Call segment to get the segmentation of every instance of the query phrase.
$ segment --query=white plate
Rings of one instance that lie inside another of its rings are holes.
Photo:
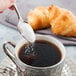
[[[0,65],[0,76],[17,76],[17,73],[15,68],[16,68],[14,64],[13,64],[9,58],[7,58],[3,60]],[[76,64],[73,63],[72,60],[71,60],[68,58],[66,58],[66,60],[65,64],[63,68],[62,75],[60,76],[76,76]]]

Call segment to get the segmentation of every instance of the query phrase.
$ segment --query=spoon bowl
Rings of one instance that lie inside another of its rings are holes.
[[[23,37],[29,42],[31,43],[35,42],[36,36],[35,38],[35,34],[31,26],[27,23],[25,23],[25,22],[22,18],[17,8],[16,4],[13,5],[17,14],[18,18],[19,21],[17,26],[18,30]]]

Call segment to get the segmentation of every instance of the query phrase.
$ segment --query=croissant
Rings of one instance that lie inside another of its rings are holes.
[[[76,36],[76,18],[74,14],[70,11],[66,9],[58,7],[59,6],[52,5],[51,6],[45,7],[38,7],[31,11],[29,13],[27,17],[28,18],[28,22],[32,27],[34,30],[43,29],[44,28],[51,27],[52,32],[57,35],[70,36]]]
[[[52,22],[58,15],[62,13],[61,9],[60,8],[53,5],[52,5],[48,7],[37,7],[33,10],[31,10],[28,14],[27,18],[28,22],[32,27],[34,30],[37,30],[45,28],[50,27],[50,22]]]
[[[76,36],[76,18],[74,14],[70,11],[66,9],[55,6],[50,7],[53,9],[50,9],[50,14],[53,13],[54,15],[52,20],[50,20],[51,28],[51,29],[54,34],[66,36]],[[51,18],[51,15],[50,16]]]
[[[47,7],[39,7],[35,8],[35,9],[30,11],[28,14],[27,18],[28,22],[34,30],[37,30],[50,27],[49,16],[48,18],[49,14],[49,10],[48,12]]]

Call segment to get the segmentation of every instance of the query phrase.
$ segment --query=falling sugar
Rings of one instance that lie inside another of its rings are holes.
[[[35,50],[34,49],[34,43],[29,43],[29,46],[28,44],[26,48],[25,46],[25,56],[27,59],[31,59],[35,58],[36,54]]]

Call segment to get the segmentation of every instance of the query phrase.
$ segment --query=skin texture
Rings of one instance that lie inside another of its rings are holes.
[[[12,9],[14,9],[10,7],[17,1],[15,0],[0,0],[0,13],[1,13],[6,9],[10,8]]]

